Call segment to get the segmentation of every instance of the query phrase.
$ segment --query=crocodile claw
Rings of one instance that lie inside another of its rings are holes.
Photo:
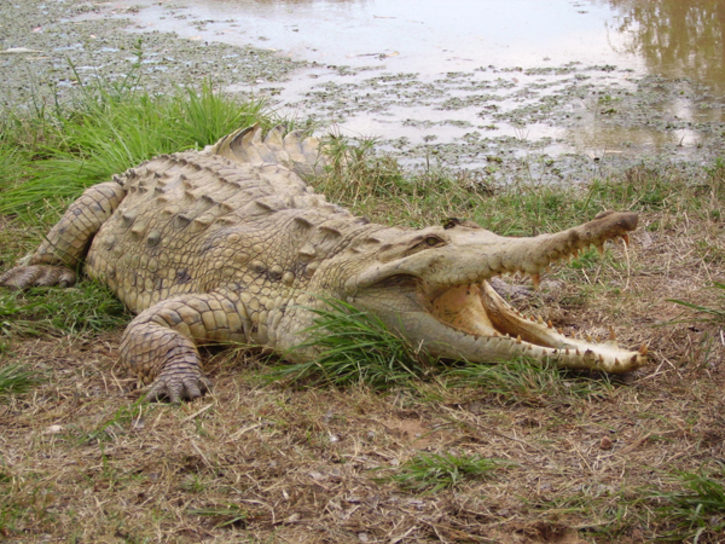
[[[211,389],[212,384],[211,380],[204,376],[198,368],[186,367],[182,368],[172,365],[171,368],[166,368],[154,381],[144,398],[144,402],[158,402],[166,400],[173,404],[179,404],[182,400],[186,401],[201,397],[206,392]]]

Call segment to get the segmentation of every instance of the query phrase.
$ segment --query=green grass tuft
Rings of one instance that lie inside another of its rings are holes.
[[[324,309],[311,309],[317,316],[314,325],[305,331],[310,334],[308,339],[293,350],[307,350],[314,347],[322,352],[311,362],[278,365],[265,375],[268,380],[284,379],[293,382],[305,381],[315,385],[323,384],[344,385],[363,383],[375,389],[387,389],[396,385],[406,384],[411,378],[424,376],[433,365],[433,361],[426,353],[416,349],[404,339],[389,330],[377,316],[358,310],[346,302],[325,299],[328,307]]]
[[[395,197],[408,182],[399,164],[388,157],[377,156],[373,151],[378,139],[372,138],[355,139],[341,136],[329,136],[321,143],[328,160],[325,174],[316,183],[320,190],[335,202],[356,203],[377,197],[386,198]]]
[[[490,477],[492,472],[499,469],[507,463],[501,460],[481,457],[477,455],[459,455],[452,453],[437,454],[427,453],[420,453],[404,464],[397,473],[388,478],[409,491],[434,493],[443,489],[454,488],[466,481]]]
[[[468,363],[451,368],[444,373],[448,387],[474,387],[497,400],[500,404],[546,405],[553,399],[567,400],[576,399],[586,399],[591,400],[607,398],[612,394],[612,379],[604,374],[596,378],[589,378],[581,373],[562,371],[553,364],[529,359],[525,357],[519,357],[506,361],[500,361],[495,364]]]
[[[450,172],[432,169],[422,172],[407,172],[393,157],[375,152],[376,138],[358,139],[336,136],[326,138],[323,142],[323,148],[328,159],[325,174],[312,181],[318,191],[325,194],[330,201],[349,207],[357,214],[368,215],[375,221],[416,226],[430,224],[432,217],[442,221],[449,217],[459,216],[463,210],[473,210],[481,204],[482,195],[466,178],[465,173],[456,176]]]
[[[29,370],[25,367],[17,364],[10,364],[0,368],[0,397],[15,394],[20,394],[25,392],[41,381],[37,372]]]
[[[237,505],[231,504],[224,506],[207,508],[193,509],[187,510],[188,514],[197,516],[210,517],[215,521],[214,528],[231,527],[245,528],[246,524],[246,520],[250,517],[249,512]]]
[[[130,317],[125,310],[123,305],[106,287],[90,282],[81,282],[74,287],[66,289],[44,288],[35,288],[25,292],[0,290],[0,334],[10,336],[40,336],[48,334],[59,336],[67,334],[81,334],[113,329],[125,325]]]
[[[54,205],[62,208],[86,187],[110,180],[112,176],[155,156],[208,145],[234,130],[262,121],[270,123],[263,113],[264,101],[239,102],[215,90],[209,82],[198,89],[178,89],[170,95],[152,96],[136,85],[128,84],[83,86],[77,100],[72,106],[58,107],[51,111],[39,110],[34,117],[20,118],[15,114],[5,124],[11,135],[0,139],[0,158],[4,159],[0,167],[0,196],[0,213],[31,216],[41,208]]]
[[[240,128],[247,127],[259,122],[266,128],[270,128],[274,123],[265,113],[265,101],[252,99],[246,102],[240,102],[222,93],[215,91],[211,82],[204,82],[200,91],[190,88],[178,89],[172,100],[172,107],[175,111],[168,112],[175,117],[165,120],[173,125],[177,140],[184,146],[200,148],[214,143],[220,138]]]
[[[697,473],[687,472],[678,472],[677,475],[683,486],[684,490],[666,493],[658,492],[653,493],[651,497],[664,504],[657,509],[658,515],[671,520],[677,525],[677,529],[671,532],[672,538],[679,541],[691,538],[693,543],[714,541],[707,538],[725,534],[725,484],[723,480],[725,473],[725,465],[718,462],[719,470],[714,474],[706,475],[701,471]]]

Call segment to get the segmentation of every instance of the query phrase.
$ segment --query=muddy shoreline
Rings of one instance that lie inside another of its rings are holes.
[[[57,94],[62,101],[71,99],[79,77],[86,84],[98,78],[118,82],[134,71],[134,65],[140,63],[141,84],[152,93],[164,93],[175,87],[200,84],[203,80],[212,80],[217,86],[246,85],[262,82],[278,82],[287,78],[300,63],[275,56],[272,52],[253,47],[241,48],[222,44],[182,40],[173,34],[157,33],[134,34],[126,31],[129,23],[122,19],[82,20],[77,18],[100,9],[96,4],[60,0],[50,3],[37,0],[25,0],[19,3],[0,3],[0,19],[5,22],[0,28],[0,63],[4,76],[0,81],[1,106],[16,109],[32,107],[36,104],[53,105]]]
[[[152,93],[163,93],[180,86],[198,85],[205,80],[245,96],[266,97],[274,111],[295,113],[296,123],[324,128],[361,116],[396,116],[404,120],[397,126],[374,123],[370,136],[379,137],[380,149],[396,156],[412,168],[467,169],[472,179],[485,184],[539,181],[543,183],[574,183],[618,174],[635,165],[656,168],[674,168],[695,174],[720,156],[725,142],[725,125],[722,120],[725,101],[708,88],[691,80],[635,75],[611,65],[591,66],[574,63],[533,68],[482,66],[472,71],[448,72],[432,80],[414,73],[386,73],[383,58],[375,60],[369,69],[290,60],[269,49],[185,38],[166,32],[135,32],[126,18],[144,7],[115,8],[111,17],[109,4],[30,0],[0,5],[0,63],[4,76],[0,82],[0,104],[14,110],[54,106],[57,100],[71,100],[79,78],[87,84],[97,78],[120,82],[130,73],[139,73],[141,84]],[[320,82],[294,96],[289,91],[308,78],[320,78]],[[695,114],[682,115],[681,101],[696,105]]]

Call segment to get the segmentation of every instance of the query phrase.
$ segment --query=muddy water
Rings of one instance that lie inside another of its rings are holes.
[[[336,123],[344,134],[383,136],[389,148],[414,157],[479,168],[492,175],[501,157],[561,156],[572,153],[598,160],[663,155],[684,160],[709,158],[720,153],[724,129],[722,96],[725,92],[725,0],[394,0],[118,0],[100,5],[86,18],[130,17],[133,32],[172,31],[185,40],[254,45],[307,64],[282,83],[260,80],[229,86],[230,90],[249,91],[272,99],[276,109],[285,116],[325,124]]]

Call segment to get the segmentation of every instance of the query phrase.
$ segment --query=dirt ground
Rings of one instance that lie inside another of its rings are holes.
[[[693,320],[694,314],[667,300],[675,298],[710,306],[722,304],[711,283],[723,280],[721,223],[698,222],[667,212],[643,214],[626,254],[622,245],[611,246],[594,274],[574,269],[552,269],[539,294],[525,304],[569,333],[584,329],[607,338],[610,328],[627,347],[649,346],[650,361],[644,368],[620,379],[570,373],[549,387],[535,382],[512,390],[484,385],[457,387],[440,375],[382,394],[363,387],[291,388],[259,381],[266,367],[257,357],[236,349],[206,353],[206,368],[216,384],[209,395],[181,406],[133,404],[141,394],[118,364],[119,330],[81,337],[11,338],[2,355],[5,362],[26,364],[44,378],[28,393],[6,397],[0,405],[0,505],[0,534],[9,542],[489,542],[514,543],[649,542],[658,537],[687,542],[691,533],[661,508],[665,501],[656,494],[683,489],[677,473],[713,470],[713,462],[725,460],[725,364],[722,326]],[[420,453],[474,455],[507,461],[489,475],[463,480],[456,486],[431,492],[409,489],[390,479]],[[698,542],[724,542],[725,538],[705,529]]]

